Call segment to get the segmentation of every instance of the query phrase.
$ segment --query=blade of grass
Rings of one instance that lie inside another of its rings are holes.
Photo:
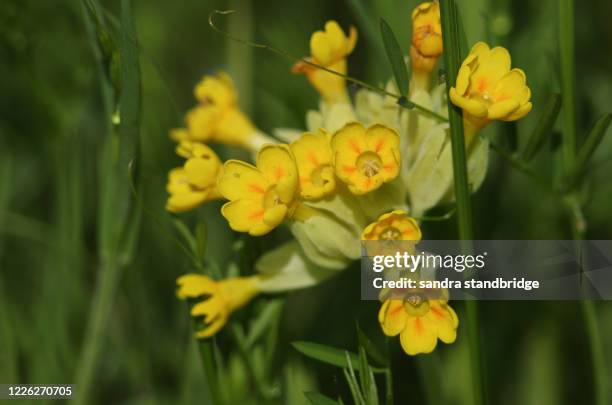
[[[337,405],[340,403],[339,402],[328,397],[320,393],[316,392],[311,392],[307,391],[303,394],[312,405]]]
[[[352,362],[358,371],[360,371],[359,364],[359,357],[357,354],[340,349],[316,343],[301,341],[292,342],[292,345],[296,350],[305,355],[316,360],[339,367],[345,368],[348,366],[345,353],[349,353]],[[384,372],[384,369],[374,367],[372,368],[375,373],[380,373]]]
[[[11,309],[11,306],[5,292],[4,283],[4,274],[0,271],[0,309],[0,343],[2,349],[0,353],[0,375],[4,377],[5,381],[12,383],[18,383],[16,341],[12,318],[16,311]],[[11,174],[12,162],[10,153],[3,153],[7,149],[2,148],[2,157],[0,165],[0,230],[5,220],[5,214],[9,205],[11,181]],[[4,238],[0,238],[0,261],[4,250]]]
[[[120,124],[118,134],[115,130],[107,137],[105,150],[102,189],[101,221],[99,239],[100,259],[101,263],[98,283],[92,303],[81,355],[77,369],[76,382],[79,387],[76,403],[81,404],[88,402],[96,365],[103,347],[105,336],[121,274],[132,255],[139,223],[140,215],[134,215],[130,184],[131,164],[138,151],[140,122],[140,74],[138,48],[133,39],[136,38],[130,0],[121,0],[121,34],[119,51],[121,56],[121,93],[119,97]],[[110,117],[107,110],[105,117]]]
[[[560,94],[553,94],[549,99],[544,109],[544,111],[540,117],[537,124],[529,138],[527,143],[523,151],[522,156],[523,160],[527,162],[531,161],[540,150],[547,138],[552,132],[553,127],[561,108],[561,101],[562,99]]]
[[[472,221],[472,209],[467,174],[467,166],[464,133],[462,114],[461,109],[453,105],[449,99],[448,106],[453,166],[454,188],[457,205],[457,212],[459,232],[459,237],[462,241],[462,249],[465,254],[472,252],[471,242],[473,238]],[[455,84],[462,57],[461,43],[463,35],[461,31],[457,6],[455,0],[442,0],[440,4],[446,78],[447,93]],[[481,349],[477,302],[472,300],[466,300],[467,331],[470,351],[470,363],[474,404],[482,405],[486,403],[485,397],[480,349]]]
[[[559,38],[560,54],[561,85],[562,91],[563,127],[564,138],[563,147],[563,162],[565,170],[565,175],[569,175],[573,170],[575,162],[577,144],[576,137],[575,82],[575,48],[574,33],[575,29],[574,18],[574,0],[560,0],[559,5],[559,26],[560,34]]]
[[[397,87],[402,97],[406,98],[409,90],[409,80],[408,73],[401,48],[391,28],[383,18],[380,18],[380,30],[387,56],[393,72]]]
[[[578,154],[575,165],[568,179],[568,188],[572,189],[575,184],[586,171],[593,154],[601,142],[612,121],[612,114],[608,113],[601,115],[588,134],[584,143],[581,147]]]

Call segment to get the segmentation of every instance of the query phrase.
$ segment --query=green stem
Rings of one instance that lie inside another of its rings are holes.
[[[197,339],[198,350],[199,350],[201,360],[204,370],[205,377],[211,397],[212,405],[218,405],[222,403],[220,392],[218,387],[220,383],[219,379],[217,377],[217,364],[215,354],[214,338],[208,339]],[[194,325],[194,331],[196,330]]]
[[[562,105],[563,113],[563,167],[566,180],[570,181],[575,168],[577,152],[576,125],[575,92],[575,39],[574,0],[561,0],[559,4],[559,39],[561,66]],[[608,384],[602,339],[598,324],[594,301],[581,299],[580,304],[589,341],[595,390],[596,405],[607,405]],[[567,196],[568,214],[574,239],[579,241],[584,239],[586,228],[586,222],[582,213],[581,205],[575,191],[581,189],[581,184],[571,184],[571,189]]]
[[[222,11],[214,10],[209,14],[209,24],[212,29],[229,39],[248,46],[261,49],[265,49],[272,52],[289,59],[300,62],[315,68],[343,78],[348,81],[370,90],[379,94],[389,96],[397,100],[398,104],[409,109],[415,109],[425,115],[443,122],[449,121],[439,114],[427,108],[413,102],[407,100],[400,95],[386,90],[385,88],[375,86],[358,79],[352,77],[338,72],[321,65],[314,63],[310,59],[298,57],[286,51],[274,47],[267,44],[259,43],[242,39],[220,29],[214,24],[213,19],[214,15],[218,14],[225,15],[235,12],[232,10]]]
[[[604,347],[598,322],[595,304],[592,300],[580,299],[580,307],[585,325],[585,331],[588,337],[595,391],[595,404],[600,405],[608,404],[608,386],[607,373],[605,361]],[[573,195],[569,195],[566,199],[568,210],[568,215],[570,219],[573,238],[579,243],[584,240],[586,229],[586,222],[577,196]],[[580,250],[576,256],[581,258]],[[577,249],[581,249],[580,244]]]
[[[390,340],[386,337],[385,345],[385,349],[387,360],[387,366],[384,373],[385,375],[385,396],[386,400],[385,401],[386,405],[394,405],[393,384],[392,359],[390,349]]]
[[[471,252],[473,235],[472,222],[472,211],[469,186],[468,187],[467,166],[462,110],[448,101],[449,122],[450,126],[453,163],[453,173],[459,232],[459,236],[462,241],[462,250],[467,253]],[[448,93],[451,87],[455,86],[456,79],[461,62],[461,42],[460,25],[457,6],[454,0],[442,0],[440,4],[443,41],[444,45],[444,61],[447,79],[446,84]],[[476,301],[468,300],[466,304],[467,331],[470,353],[470,362],[474,405],[482,405],[486,402],[485,397],[483,380],[478,310]]]
[[[575,64],[574,60],[575,56],[574,33],[574,0],[560,0],[559,5],[559,26],[560,32],[559,43],[560,47],[562,100],[563,120],[563,132],[564,136],[563,149],[563,161],[566,175],[572,172],[575,163],[577,142],[576,141],[576,125],[575,94]]]
[[[103,343],[103,339],[106,335],[106,327],[112,311],[112,307],[120,276],[120,267],[115,257],[111,257],[107,260],[104,260],[99,272],[99,280],[91,308],[89,317],[89,321],[84,341],[84,348],[79,361],[76,383],[78,390],[75,403],[79,405],[88,403],[88,395],[91,388],[96,363],[102,348]]]

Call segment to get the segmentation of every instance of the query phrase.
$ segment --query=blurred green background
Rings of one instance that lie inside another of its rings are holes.
[[[171,218],[164,210],[167,170],[181,164],[167,131],[181,125],[183,113],[195,103],[191,90],[203,74],[225,70],[236,79],[242,107],[259,127],[268,132],[277,127],[304,128],[306,110],[317,108],[318,96],[303,77],[290,74],[291,60],[228,40],[209,29],[208,16],[213,9],[236,9],[236,15],[217,18],[220,27],[239,37],[264,42],[297,55],[307,55],[309,35],[330,19],[357,26],[361,38],[349,62],[349,74],[374,84],[386,83],[391,74],[378,33],[379,16],[389,21],[404,50],[408,50],[412,0],[280,1],[202,1],[159,2],[134,0],[134,19],[141,50],[142,101],[140,173],[142,202],[145,208],[133,256],[122,269],[108,323],[100,336],[101,354],[95,361],[91,403],[207,403],[207,391],[186,305],[175,298],[175,278],[191,270],[191,264],[173,242]],[[0,4],[0,383],[72,383],[77,380],[78,366],[101,267],[99,240],[103,147],[111,117],[105,113],[101,84],[104,79],[95,56],[83,5],[78,1],[3,0]],[[481,307],[486,381],[491,404],[573,404],[594,402],[590,354],[577,302],[487,302]],[[268,380],[280,403],[304,403],[304,389],[349,397],[341,370],[305,359],[289,346],[293,340],[308,340],[356,350],[355,319],[378,343],[383,341],[376,319],[377,303],[360,301],[355,267],[323,285],[285,296],[276,351],[268,359]],[[514,65],[525,70],[533,95],[534,110],[520,123],[493,124],[486,131],[509,149],[525,142],[550,94],[559,91],[558,1],[476,0],[460,4],[469,45],[481,40],[510,49]],[[562,204],[492,153],[492,163],[484,185],[474,197],[476,239],[570,239],[570,229]],[[612,2],[598,0],[576,3],[576,105],[580,140],[600,114],[612,111]],[[391,342],[397,403],[471,404],[467,346],[461,330],[455,345],[440,345],[433,355],[412,358],[403,354],[397,341]],[[612,239],[611,195],[612,137],[607,136],[596,152],[584,194],[588,239]],[[231,232],[218,212],[220,203],[210,203],[195,213],[181,216],[189,223],[206,218],[210,237],[206,255],[223,266],[231,259],[235,242],[247,244],[254,256],[285,234],[280,229],[264,241],[246,239]],[[217,342],[228,368],[222,380],[231,403],[246,403],[253,395],[230,339],[222,333]],[[536,171],[554,181],[559,154],[555,135],[535,163]],[[597,303],[607,364],[612,364],[612,304]],[[456,238],[455,219],[423,225],[428,239]],[[119,1],[103,1],[107,23],[112,28],[120,17]],[[246,324],[270,298],[261,298],[235,316]],[[230,148],[217,148],[223,159],[244,153]],[[462,319],[463,304],[455,304]]]

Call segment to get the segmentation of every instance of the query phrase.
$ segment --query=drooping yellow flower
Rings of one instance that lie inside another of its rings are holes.
[[[347,56],[351,54],[357,42],[357,30],[351,25],[348,38],[340,27],[337,22],[332,20],[325,23],[325,31],[317,31],[312,34],[310,41],[310,48],[311,56],[307,59],[316,64],[337,72],[343,74],[347,74],[347,64],[346,60]],[[341,77],[301,62],[293,66],[293,73],[304,73],[315,88],[327,102],[344,102],[348,101],[345,79]]]
[[[223,165],[213,150],[203,144],[183,141],[177,149],[178,155],[188,158],[183,167],[172,169],[168,175],[167,191],[170,195],[166,204],[166,209],[171,212],[184,212],[195,208],[207,201],[222,198],[217,187],[217,181],[223,171]]]
[[[196,303],[191,310],[191,317],[202,317],[205,328],[196,333],[197,338],[208,338],[217,333],[227,322],[232,313],[247,303],[260,292],[258,287],[259,281],[258,277],[237,277],[216,281],[204,275],[196,274],[188,274],[177,278],[178,287],[177,296],[182,299],[195,299],[206,297],[203,301]]]
[[[436,347],[438,339],[445,343],[453,343],[456,339],[459,320],[454,310],[449,306],[445,300],[437,299],[429,299],[427,294],[423,291],[416,290],[408,292],[405,299],[390,299],[384,302],[379,312],[378,319],[384,333],[391,337],[400,335],[400,342],[403,349],[408,355],[431,353]]]
[[[305,199],[318,199],[333,192],[335,188],[335,179],[334,170],[332,164],[332,152],[330,142],[331,135],[326,131],[322,129],[315,133],[305,133],[301,135],[299,139],[291,143],[290,147],[297,163],[301,196]]]
[[[218,187],[222,195],[230,201],[222,207],[221,213],[229,222],[230,227],[234,230],[241,232],[247,232],[254,236],[266,234],[277,226],[286,218],[292,215],[296,207],[295,196],[298,186],[298,173],[294,158],[288,146],[267,144],[258,153],[256,166],[237,160],[230,160],[225,163],[223,176],[219,179]]]
[[[410,55],[412,66],[412,87],[423,89],[427,90],[430,74],[435,66],[437,60],[442,53],[443,49],[440,15],[440,10],[438,1],[434,1],[421,4],[413,10],[412,17],[412,35],[410,51]]]
[[[256,151],[265,143],[273,141],[258,130],[240,109],[237,103],[237,94],[231,78],[226,73],[220,73],[216,76],[206,76],[195,86],[194,93],[199,102],[199,104],[187,112],[185,119],[187,130],[180,129],[172,131],[170,137],[178,141],[186,139],[203,142],[215,142],[239,146]]]
[[[406,211],[400,210],[396,210],[391,212],[381,215],[376,222],[369,224],[364,230],[361,237],[362,240],[399,240],[420,241],[422,236],[420,228],[414,218],[410,217]]]
[[[511,60],[509,52],[504,47],[495,47],[490,49],[488,45],[482,42],[477,42],[461,65],[456,82],[456,86],[450,89],[450,98],[452,103],[462,108],[464,115],[464,124],[468,135],[472,135],[493,120],[512,121],[520,119],[528,113],[532,107],[530,100],[531,92],[526,83],[525,73],[520,69],[511,69]]]
[[[376,124],[366,129],[359,123],[349,123],[334,134],[331,144],[336,176],[347,184],[351,192],[358,195],[367,193],[380,187],[383,183],[391,181],[398,175],[400,167],[399,136],[395,130],[385,126]]]
[[[378,315],[379,322],[385,335],[393,337],[399,334],[402,347],[407,354],[412,355],[431,352],[435,349],[438,338],[447,344],[455,341],[458,324],[458,318],[454,311],[447,303],[447,291],[430,291],[419,289],[406,291],[394,291],[390,298],[384,300]],[[404,211],[397,210],[383,215],[375,222],[369,225],[364,229],[361,239],[367,241],[413,241],[418,244],[422,236],[418,223]],[[410,246],[408,250],[413,250]]]

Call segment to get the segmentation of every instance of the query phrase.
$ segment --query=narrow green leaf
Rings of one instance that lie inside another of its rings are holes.
[[[282,312],[283,304],[283,299],[278,299],[266,303],[263,309],[251,324],[247,339],[246,340],[245,345],[247,349],[251,348],[256,341],[264,334],[278,318]]]
[[[354,401],[356,405],[365,405],[365,401],[362,394],[355,374],[355,370],[353,366],[353,361],[349,352],[345,351],[344,353],[348,367],[344,369],[344,373],[350,388]]]
[[[307,391],[304,394],[308,400],[312,405],[338,405],[340,402],[337,401],[328,397],[327,396],[317,392]]]
[[[181,236],[189,248],[191,255],[193,255],[197,249],[197,243],[195,238],[185,223],[178,218],[174,217],[171,221],[174,227]]]
[[[399,44],[392,30],[386,21],[381,18],[380,21],[380,29],[386,52],[391,65],[397,86],[400,93],[403,97],[407,97],[409,86],[409,80],[408,71],[405,63],[403,54]]]
[[[560,112],[562,99],[560,94],[555,93],[550,97],[545,106],[544,110],[526,144],[522,154],[523,159],[527,162],[531,161],[539,151],[552,132],[555,123]]]
[[[386,358],[382,352],[368,337],[361,329],[357,323],[357,332],[359,344],[365,349],[370,358],[380,365],[383,366],[387,366],[388,363]]]
[[[207,228],[205,220],[201,219],[196,225],[195,232],[195,254],[202,264],[204,262],[206,245],[207,241]]]
[[[366,353],[365,349],[361,346],[359,346],[359,363],[360,385],[362,389],[363,395],[366,399],[369,395],[370,389],[370,382],[368,378],[369,371],[369,367]]]
[[[331,365],[344,368],[349,366],[347,362],[345,352],[349,354],[352,364],[359,366],[359,357],[357,354],[340,349],[316,343],[301,341],[292,342],[292,345],[297,351],[309,357]],[[372,371],[379,373],[384,371],[383,369],[374,367]]]
[[[569,185],[571,188],[575,183],[585,172],[593,154],[601,142],[612,121],[612,113],[605,113],[597,120],[588,134],[584,143],[580,149],[576,160],[576,164],[570,178]]]

